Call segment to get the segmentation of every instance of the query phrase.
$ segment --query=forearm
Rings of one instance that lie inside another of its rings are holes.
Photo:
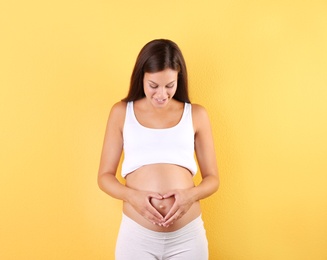
[[[163,197],[166,198],[173,196],[175,197],[175,202],[165,217],[165,221],[164,226],[167,227],[171,225],[175,221],[183,216],[189,209],[193,204],[195,202],[208,197],[217,191],[219,184],[219,180],[218,176],[209,175],[203,178],[201,183],[197,186],[190,189],[182,190],[174,190],[164,195]]]
[[[196,186],[192,189],[194,202],[195,201],[198,201],[206,198],[210,196],[215,193],[218,189],[219,185],[219,180],[218,176],[210,175],[202,179],[200,184]]]
[[[128,201],[128,200],[132,195],[130,194],[134,191],[132,189],[127,187],[118,181],[118,180],[114,175],[110,174],[102,174],[98,176],[98,184],[101,190],[103,191],[110,196],[117,199],[124,201]]]
[[[141,215],[152,223],[156,223],[158,224],[163,222],[163,218],[157,210],[152,206],[150,202],[151,198],[162,199],[162,197],[160,194],[151,192],[143,191],[138,191],[121,184],[115,176],[111,174],[101,174],[98,178],[98,184],[101,190],[102,190],[109,195],[114,198],[127,202]]]

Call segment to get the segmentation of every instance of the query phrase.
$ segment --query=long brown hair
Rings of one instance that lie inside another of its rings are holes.
[[[128,95],[122,100],[126,102],[131,101],[135,101],[146,96],[145,95],[143,85],[144,72],[153,73],[161,71],[168,68],[178,71],[177,90],[173,98],[179,101],[190,103],[188,91],[188,79],[185,61],[181,52],[177,44],[170,40],[164,39],[156,39],[146,44],[141,50],[138,56],[132,73]]]

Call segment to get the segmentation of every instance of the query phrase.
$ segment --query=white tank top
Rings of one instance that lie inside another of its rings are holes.
[[[125,178],[127,174],[128,174],[145,165],[160,163],[165,163],[178,165],[187,168],[194,176],[197,171],[197,165],[194,156],[194,131],[193,126],[191,104],[185,103],[182,117],[178,124],[170,128],[158,129],[149,128],[145,127],[138,122],[134,113],[133,102],[127,102],[126,114],[123,131],[124,159],[122,165],[122,170],[121,175]]]

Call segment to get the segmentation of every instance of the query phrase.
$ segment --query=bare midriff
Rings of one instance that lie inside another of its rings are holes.
[[[170,191],[180,189],[188,189],[194,187],[193,177],[189,170],[183,167],[171,164],[150,164],[142,167],[127,175],[126,178],[126,186],[138,190],[155,192],[163,195]],[[123,209],[124,214],[142,226],[151,230],[161,232],[169,232],[178,230],[196,218],[201,214],[200,204],[197,200],[191,207],[187,212],[187,213],[168,227],[163,227],[152,223],[139,214],[129,203],[124,202]],[[150,202],[162,215],[165,216],[173,205],[175,201],[175,197],[171,197],[160,200],[152,198]]]

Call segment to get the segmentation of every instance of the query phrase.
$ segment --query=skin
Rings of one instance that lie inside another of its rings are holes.
[[[121,184],[116,177],[117,170],[123,150],[123,138],[122,134],[126,110],[126,103],[118,102],[112,108],[108,119],[98,175],[98,183],[100,188],[112,197],[122,200],[124,213],[142,226],[155,231],[174,231],[184,226],[201,214],[199,201],[213,194],[218,189],[219,181],[217,165],[211,128],[207,112],[201,105],[192,104],[192,116],[195,135],[195,151],[202,178],[201,184],[195,186],[190,172],[186,169],[177,165],[163,164],[153,164],[144,166],[127,175],[125,185]],[[159,129],[169,128],[177,125],[183,115],[184,103],[178,101],[173,98],[177,88],[177,82],[178,72],[170,69],[154,73],[145,73],[143,82],[145,98],[134,102],[134,112],[139,123],[145,127]]]

